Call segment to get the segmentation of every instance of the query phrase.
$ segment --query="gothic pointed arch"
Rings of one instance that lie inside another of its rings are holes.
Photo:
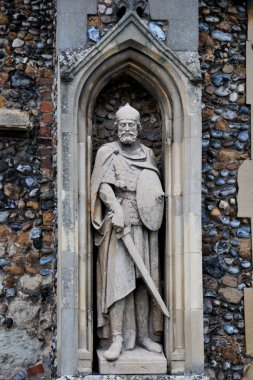
[[[122,74],[129,75],[144,86],[155,98],[161,109],[163,129],[163,171],[166,199],[166,240],[164,253],[165,279],[165,300],[171,312],[171,319],[165,322],[164,349],[169,364],[168,373],[179,373],[202,372],[204,359],[203,350],[202,285],[201,250],[201,209],[200,196],[201,142],[200,138],[201,130],[199,73],[192,61],[187,63],[152,35],[145,24],[135,13],[129,12],[103,38],[69,69],[62,72],[60,109],[59,116],[59,159],[60,163],[58,180],[59,196],[59,274],[58,278],[59,300],[58,325],[59,333],[58,352],[59,374],[63,375],[92,372],[93,343],[92,266],[92,247],[89,208],[89,184],[91,168],[92,116],[94,105],[98,95],[110,80]],[[191,70],[191,64],[196,68]],[[66,331],[67,320],[69,327]]]

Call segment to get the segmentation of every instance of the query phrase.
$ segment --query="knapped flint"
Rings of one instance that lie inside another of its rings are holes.
[[[137,185],[137,203],[138,209],[141,219],[143,223],[149,230],[153,231],[157,231],[161,226],[163,218],[164,208],[164,198],[158,200],[158,195],[164,194],[160,180],[156,172],[152,170],[145,169],[141,173],[138,180]]]

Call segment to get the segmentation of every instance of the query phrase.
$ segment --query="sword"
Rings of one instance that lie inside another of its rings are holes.
[[[170,316],[169,312],[164,302],[161,297],[159,292],[157,288],[146,267],[142,258],[139,254],[136,248],[132,238],[130,234],[130,227],[125,227],[122,231],[116,234],[117,238],[122,240],[127,250],[141,274],[147,287],[151,294],[154,298],[165,316],[169,318]]]

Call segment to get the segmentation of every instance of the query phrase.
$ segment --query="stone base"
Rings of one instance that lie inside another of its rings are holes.
[[[85,375],[83,376],[63,376],[56,379],[57,380],[147,380],[147,375],[111,375],[107,376],[101,375]],[[148,380],[210,380],[209,378],[204,375],[187,375],[183,376],[157,375],[148,375]]]
[[[163,353],[158,354],[151,352],[137,346],[134,350],[124,351],[116,361],[112,362],[107,361],[103,356],[104,352],[103,350],[97,350],[99,369],[99,373],[102,374],[114,375],[117,374],[167,374],[167,361]]]

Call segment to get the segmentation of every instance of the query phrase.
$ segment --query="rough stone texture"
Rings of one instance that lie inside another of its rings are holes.
[[[36,294],[40,292],[40,288],[42,281],[42,276],[40,275],[31,276],[27,275],[25,275],[21,278],[20,282],[22,289],[24,293],[32,294]],[[39,256],[35,256],[35,261],[36,259]]]
[[[16,130],[29,130],[31,127],[29,120],[29,114],[26,112],[24,112],[17,110],[0,109],[0,130],[9,130],[7,129]]]
[[[226,301],[234,304],[238,304],[241,301],[243,294],[240,290],[236,289],[228,288],[220,288],[218,292],[221,297]]]
[[[36,337],[31,336],[26,330],[21,330],[14,329],[10,330],[0,330],[1,350],[0,356],[1,366],[1,371],[5,371],[11,368],[20,367],[25,368],[35,363],[40,359],[41,353],[42,343],[38,341]]]
[[[246,71],[245,67],[246,19],[246,3],[227,0],[222,2],[206,1],[200,1],[200,46],[201,66],[203,78],[203,210],[202,218],[203,228],[203,268],[205,275],[204,285],[205,303],[204,327],[205,335],[205,361],[208,375],[212,379],[242,379],[244,365],[251,360],[245,355],[244,307],[243,288],[251,286],[251,255],[249,242],[250,232],[250,224],[248,219],[237,219],[237,201],[236,203],[238,169],[242,161],[249,157],[250,150],[250,112],[245,99],[245,79]]]
[[[40,305],[29,302],[31,301],[27,301],[20,299],[16,299],[10,304],[9,309],[9,314],[13,319],[15,324],[19,329],[26,328],[30,323],[35,322],[36,324],[37,315],[40,309]]]
[[[54,305],[53,283],[54,263],[54,222],[51,214],[55,208],[55,195],[54,185],[55,175],[53,167],[54,141],[54,124],[52,96],[53,86],[54,23],[55,11],[54,0],[19,0],[0,1],[0,128],[1,132],[0,151],[0,299],[0,379],[23,379],[21,372],[41,361],[44,368],[45,378],[51,378],[52,320]],[[45,196],[51,192],[50,197]]]

